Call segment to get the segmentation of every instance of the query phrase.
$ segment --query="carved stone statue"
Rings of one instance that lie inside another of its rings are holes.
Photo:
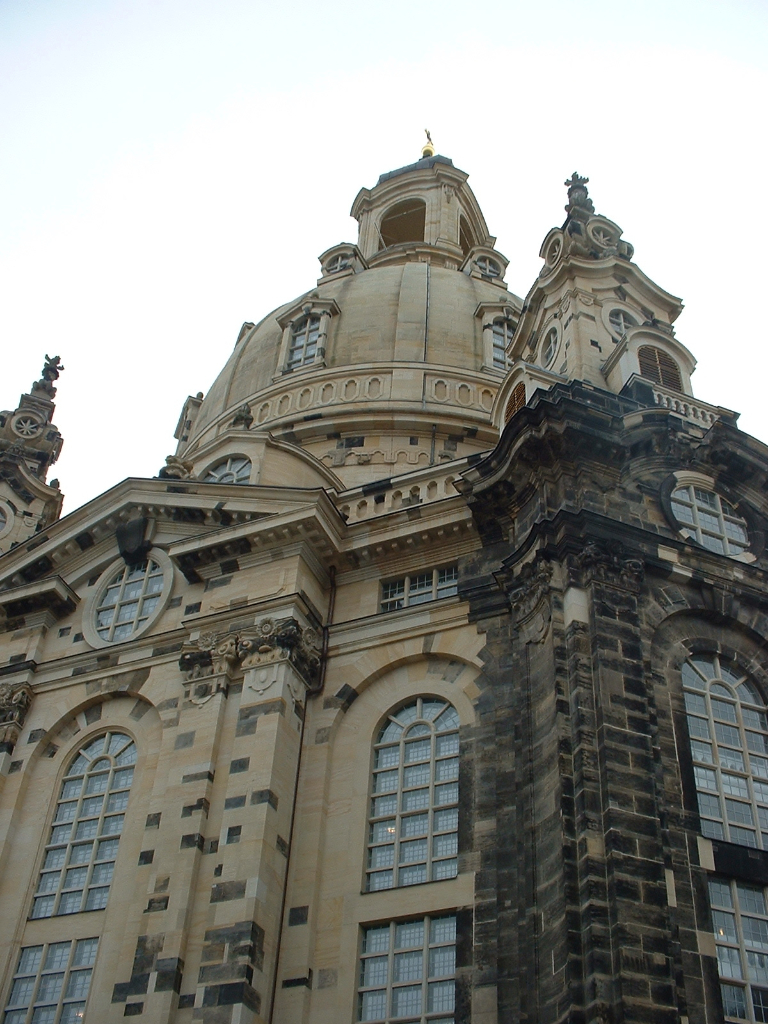
[[[51,357],[46,354],[45,361],[41,376],[43,380],[51,383],[59,378],[60,374],[65,368],[61,363],[59,355]]]
[[[182,459],[173,455],[166,457],[166,465],[159,470],[158,477],[162,479],[188,479],[192,477],[193,463]]]
[[[237,427],[242,427],[249,430],[254,418],[249,405],[245,403],[237,409],[232,421],[232,426]]]
[[[53,381],[57,380],[64,369],[59,356],[50,357],[46,353],[45,360],[40,379],[32,384],[31,393],[43,392],[51,399],[56,395],[56,389],[53,385]]]

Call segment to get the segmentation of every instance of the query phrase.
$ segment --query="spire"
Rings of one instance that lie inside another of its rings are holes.
[[[422,149],[422,159],[430,158],[435,155],[435,147],[432,140],[430,131],[428,129],[424,129],[427,138],[427,142]]]
[[[63,369],[59,357],[46,355],[40,379],[34,382],[29,391],[21,396],[15,410],[0,411],[0,553],[29,538],[31,534],[58,518],[63,500],[56,480],[46,484],[48,471],[58,457],[63,443],[60,433],[53,423],[55,388],[54,384]]]

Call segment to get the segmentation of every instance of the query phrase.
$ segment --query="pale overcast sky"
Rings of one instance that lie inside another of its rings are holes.
[[[439,150],[466,171],[499,248],[510,260],[509,288],[524,297],[538,272],[540,241],[564,216],[564,181],[574,169],[589,176],[595,208],[621,225],[643,271],[686,303],[676,334],[699,360],[693,390],[702,400],[740,410],[742,428],[768,442],[766,331],[761,318],[768,256],[762,239],[765,198],[768,3],[764,0],[552,0],[467,3],[425,0],[278,3],[249,0],[0,0],[0,20],[1,408],[12,408],[40,371],[45,353],[60,355],[66,368],[58,384],[56,423],[64,435],[64,451],[56,467],[69,512],[127,476],[153,476],[175,447],[173,432],[186,395],[207,390],[232,349],[240,327],[315,285],[318,254],[337,242],[357,239],[349,209],[359,187],[374,185],[379,174],[417,159],[428,126]]]

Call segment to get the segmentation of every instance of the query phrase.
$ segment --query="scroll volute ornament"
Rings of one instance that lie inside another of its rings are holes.
[[[12,751],[18,739],[24,724],[33,696],[33,691],[27,684],[23,684],[15,686],[8,683],[0,683],[0,751]]]
[[[524,565],[515,579],[514,584],[509,593],[510,601],[515,614],[516,626],[525,642],[541,643],[547,635],[551,618],[551,608],[549,598],[553,570],[551,563],[539,555],[535,560]]]
[[[596,579],[638,593],[644,577],[644,563],[642,559],[631,556],[620,541],[605,541],[589,541],[580,553],[569,559],[569,574],[572,583],[578,586],[585,586]]]
[[[179,666],[187,683],[210,676],[219,675],[229,679],[237,671],[283,661],[289,662],[309,689],[319,681],[321,645],[318,632],[310,627],[302,627],[295,618],[288,618],[280,620],[265,619],[251,627],[235,632],[216,634],[204,634],[196,640],[185,644],[179,662]]]

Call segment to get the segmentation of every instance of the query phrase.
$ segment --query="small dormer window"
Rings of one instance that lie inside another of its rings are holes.
[[[492,362],[494,367],[498,369],[506,369],[507,365],[506,349],[511,340],[514,328],[513,324],[509,320],[502,318],[498,318],[493,321],[492,330]]]
[[[498,263],[488,257],[482,256],[477,259],[476,264],[481,273],[484,277],[497,278],[501,276],[501,269]]]
[[[680,370],[674,359],[661,349],[651,346],[641,346],[638,351],[639,369],[642,377],[675,391],[682,391],[682,383]]]
[[[690,484],[674,489],[671,498],[672,512],[684,536],[689,537],[709,550],[731,556],[741,555],[750,548],[746,521],[738,514],[732,505],[715,492]]]
[[[325,265],[325,272],[328,274],[334,274],[346,269],[351,265],[351,255],[347,253],[334,255]]]
[[[309,315],[303,317],[294,323],[291,329],[291,335],[287,363],[287,368],[291,370],[314,362],[317,352],[318,341],[320,333],[320,316],[314,315]]]
[[[547,334],[544,342],[542,346],[541,357],[541,366],[548,367],[554,359],[558,345],[558,332],[556,327],[552,327]]]
[[[616,308],[609,313],[609,322],[612,332],[617,340],[621,339],[630,328],[637,326],[637,321],[628,313],[624,309]]]

